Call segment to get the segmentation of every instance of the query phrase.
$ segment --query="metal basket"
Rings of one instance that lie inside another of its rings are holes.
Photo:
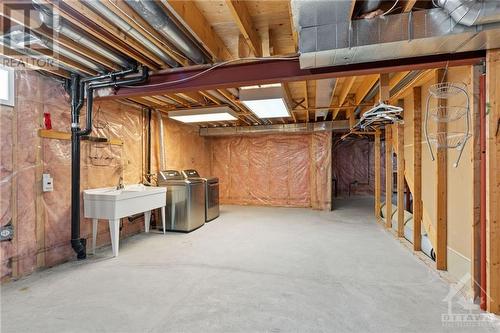
[[[456,106],[440,106],[436,107],[429,108],[429,115],[434,121],[439,122],[450,122],[458,120],[462,118],[467,115],[468,111],[468,107]]]
[[[472,135],[467,133],[461,132],[439,132],[435,133],[429,134],[429,141],[434,144],[439,148],[449,148],[447,149],[461,148],[467,141]]]
[[[463,83],[449,82],[443,82],[441,83],[434,84],[429,87],[429,93],[433,96],[437,98],[446,98],[454,96],[458,94],[467,94],[467,89],[466,91],[467,86]]]

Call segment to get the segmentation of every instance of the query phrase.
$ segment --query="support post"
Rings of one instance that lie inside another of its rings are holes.
[[[392,129],[390,125],[385,125],[385,171],[386,175],[385,180],[385,206],[386,210],[385,217],[386,221],[385,225],[388,229],[392,227],[392,211],[393,177],[392,154]]]
[[[486,83],[486,166],[486,215],[485,228],[484,232],[486,237],[485,252],[486,256],[485,260],[487,285],[486,289],[487,297],[487,310],[500,315],[500,174],[500,74],[500,50],[488,50],[487,54]]]
[[[438,270],[447,270],[447,146],[446,148],[447,141],[446,137],[447,129],[447,123],[442,121],[437,123],[437,127],[438,137],[436,159],[437,176],[436,193],[436,219],[437,223],[436,234],[437,238],[436,255],[436,266]],[[446,99],[440,98],[438,101],[438,114],[441,118],[446,116]],[[438,83],[446,81],[446,69],[437,69],[434,83]]]
[[[398,237],[404,237],[404,213],[405,209],[404,205],[405,187],[405,172],[404,149],[404,124],[397,124],[397,189],[397,233]],[[404,101],[400,101],[400,106],[404,106]]]
[[[414,177],[413,200],[413,221],[414,225],[413,232],[413,247],[414,251],[421,251],[421,228],[423,211],[422,200],[422,120],[421,87],[414,87],[413,90],[413,163]]]
[[[374,167],[375,179],[374,184],[375,208],[374,206],[375,212],[375,216],[378,221],[380,217],[381,209],[381,133],[379,129],[377,129],[375,134],[374,155]]]

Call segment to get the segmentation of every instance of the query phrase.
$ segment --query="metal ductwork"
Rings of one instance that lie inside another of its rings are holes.
[[[90,7],[99,14],[105,17],[109,20],[119,28],[125,32],[129,34],[138,41],[142,43],[146,48],[157,56],[163,61],[167,64],[172,67],[178,67],[179,65],[175,60],[165,53],[153,43],[147,39],[138,31],[122,19],[107,7],[98,0],[88,0],[90,1],[85,1],[85,5]]]
[[[146,0],[126,0],[126,3],[131,7],[146,21],[167,39],[171,43],[196,64],[202,64],[206,62],[205,56],[204,55],[194,42],[187,37],[172,20],[154,1]]]
[[[199,132],[200,136],[225,136],[261,134],[267,134],[278,133],[285,134],[308,133],[328,131],[333,131],[344,132],[349,129],[349,121],[345,120],[340,120],[336,121],[331,121],[311,123],[278,124],[272,125],[249,126],[233,127],[200,128]]]
[[[72,28],[61,18],[57,12],[52,12],[45,7],[40,5],[39,0],[33,1],[39,6],[37,6],[41,22],[56,32],[61,34],[86,47],[91,50],[97,51],[105,57],[124,68],[129,68],[134,66],[124,58],[120,56],[98,43],[84,36],[80,33]]]
[[[24,28],[20,26],[16,26],[12,31],[7,34],[0,36],[0,46],[4,46],[9,48],[20,54],[24,55],[36,60],[38,64],[43,64],[47,65],[54,64],[58,67],[63,69],[84,76],[88,75],[75,68],[66,65],[56,58],[49,56],[30,48],[24,46],[27,44],[38,44],[47,47],[38,37],[25,33]],[[74,53],[73,56],[77,57]],[[78,61],[73,58],[73,60]]]
[[[299,32],[300,68],[310,68],[351,64],[403,58],[489,49],[500,47],[500,22],[496,22],[470,26],[459,24],[443,9],[439,8],[351,21],[349,19],[350,8],[348,0],[334,1],[314,1],[292,0],[292,9],[295,23]]]
[[[456,23],[468,26],[487,24],[496,22],[500,22],[500,1],[496,0],[485,0],[481,1],[477,0],[437,0],[435,3],[446,11],[453,19]]]

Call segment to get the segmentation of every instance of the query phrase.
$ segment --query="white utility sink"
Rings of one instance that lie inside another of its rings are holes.
[[[95,252],[96,239],[97,235],[97,224],[99,219],[107,219],[109,223],[112,247],[114,256],[118,256],[119,242],[119,228],[120,218],[129,216],[140,213],[144,213],[145,221],[145,231],[149,233],[149,227],[151,210],[161,208],[162,214],[163,231],[165,234],[165,217],[166,191],[166,187],[150,187],[139,184],[133,185],[125,185],[123,189],[117,189],[113,187],[92,189],[84,190],[84,217],[93,219],[93,251]]]

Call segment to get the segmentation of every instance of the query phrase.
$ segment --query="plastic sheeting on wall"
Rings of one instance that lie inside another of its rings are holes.
[[[337,195],[341,197],[351,195],[374,195],[374,189],[375,174],[374,169],[374,144],[373,140],[365,139],[347,139],[343,141],[334,140],[334,146],[332,154],[333,162],[333,167],[332,176],[337,185]],[[381,184],[385,192],[385,146],[382,142],[381,155]]]
[[[40,75],[33,71],[16,71],[16,103],[14,107],[1,106],[0,119],[0,139],[2,143],[1,157],[0,188],[1,193],[0,206],[1,226],[11,222],[14,226],[14,240],[1,242],[1,273],[2,279],[28,274],[38,267],[50,266],[69,259],[74,255],[70,245],[70,168],[71,158],[70,141],[45,139],[38,137],[37,132],[43,126],[43,112],[50,112],[53,129],[68,132],[70,128],[69,99],[61,84]],[[95,104],[95,127],[92,135],[110,138],[118,138],[124,141],[124,146],[114,146],[100,143],[82,142],[81,165],[81,188],[115,186],[122,173],[126,183],[138,183],[142,176],[142,138],[143,124],[141,111],[113,102],[99,103]],[[41,193],[41,173],[50,173],[54,180],[54,192]],[[141,230],[142,225],[139,221],[132,223],[123,221],[122,236],[132,234]],[[108,223],[100,223],[98,244],[109,243]],[[83,203],[82,205],[81,236],[91,239],[91,223],[83,217]]]
[[[330,133],[317,133],[312,134],[244,136],[212,138],[212,175],[219,177],[220,181],[220,199],[223,204],[258,205],[296,207],[310,207],[324,209],[329,207],[330,197],[329,193],[330,147]]]

